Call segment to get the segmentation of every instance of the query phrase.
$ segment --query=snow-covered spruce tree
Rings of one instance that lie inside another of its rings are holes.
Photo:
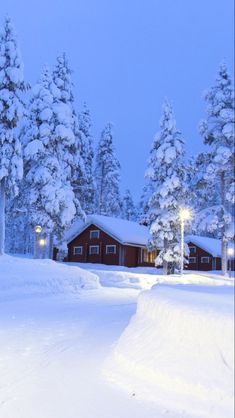
[[[79,115],[79,129],[81,137],[81,153],[82,159],[84,163],[85,169],[85,176],[82,177],[82,181],[81,188],[82,189],[81,196],[81,203],[82,207],[86,213],[90,214],[95,211],[95,183],[93,174],[94,172],[94,155],[93,138],[91,134],[91,119],[90,112],[85,102],[83,108]]]
[[[76,215],[77,217],[84,216],[81,207],[82,189],[86,179],[85,166],[82,156],[83,142],[82,134],[79,128],[79,123],[77,115],[74,108],[73,84],[71,78],[71,73],[65,53],[64,53],[57,58],[56,65],[53,72],[53,80],[57,88],[55,105],[53,106],[56,120],[56,133],[58,144],[59,159],[64,164],[68,179],[75,195]]]
[[[96,160],[95,177],[97,189],[96,190],[96,206],[99,214],[114,216],[119,216],[121,211],[120,190],[119,191],[120,179],[120,164],[116,157],[113,142],[112,127],[109,122],[105,127],[101,134],[101,138],[98,145]]]
[[[125,219],[133,221],[136,221],[137,219],[137,211],[132,197],[131,193],[129,189],[128,188],[125,192],[122,202],[122,218]]]
[[[21,145],[16,134],[16,128],[23,114],[23,104],[19,94],[27,88],[23,80],[23,66],[14,29],[9,18],[7,18],[3,28],[0,33],[0,255],[4,253],[5,233],[5,206],[6,196],[12,195],[17,195],[18,191],[18,183],[23,174],[23,167],[21,151]]]
[[[184,142],[179,131],[176,127],[176,123],[173,115],[172,106],[166,100],[163,106],[163,115],[160,122],[160,130],[154,140],[150,154],[146,176],[151,181],[154,191],[148,203],[149,209],[145,217],[145,222],[149,225],[151,237],[149,244],[151,248],[162,248],[156,260],[157,264],[163,265],[164,273],[166,274],[173,271],[175,266],[179,264],[180,258],[180,237],[180,224],[179,213],[180,207],[185,207],[186,197],[186,190],[185,177],[186,179],[184,156]]]
[[[45,233],[50,233],[54,232],[58,240],[62,241],[64,231],[70,224],[76,214],[75,199],[69,180],[70,176],[68,149],[63,145],[67,137],[67,144],[69,144],[73,137],[69,129],[67,131],[65,125],[58,123],[58,112],[63,122],[67,116],[66,108],[64,114],[62,108],[58,111],[58,90],[54,84],[48,67],[44,67],[41,77],[37,85],[34,87],[32,97],[29,106],[28,120],[23,130],[22,139],[24,146],[24,168],[25,172],[24,181],[24,191],[27,201],[29,213],[29,217],[32,227],[37,224],[41,225]]]
[[[26,205],[26,200],[23,191],[24,180],[19,184],[19,194],[13,199],[8,199],[6,207],[6,233],[5,248],[8,253],[19,254],[33,254],[34,246],[34,238],[32,229],[29,222],[29,216],[28,211]]]
[[[154,190],[154,187],[151,179],[145,176],[145,180],[146,184],[144,186],[142,190],[142,194],[140,198],[139,206],[138,211],[138,220],[140,223],[141,224],[146,225],[148,224],[147,215],[149,211],[149,204],[150,198],[153,194]]]
[[[208,205],[198,214],[197,219],[198,229],[213,233],[216,231],[221,241],[222,267],[223,274],[227,275],[227,244],[228,240],[234,237],[234,230],[233,226],[234,220],[234,191],[235,187],[234,168],[234,120],[235,116],[234,109],[234,93],[231,80],[226,66],[223,62],[219,67],[219,71],[214,86],[205,94],[205,100],[207,103],[207,119],[202,121],[200,125],[200,132],[204,139],[205,144],[208,144],[210,148],[209,152],[210,160],[206,168],[204,176],[207,192],[213,195],[213,205]]]
[[[193,207],[195,214],[201,211],[205,206],[209,204],[210,206],[214,205],[216,197],[218,191],[216,190],[212,193],[208,194],[207,186],[207,182],[205,178],[205,173],[206,169],[209,164],[210,160],[210,154],[206,152],[198,154],[196,157],[191,157],[188,162],[186,167],[188,191],[188,200],[191,207]],[[196,223],[194,226],[194,232],[200,233],[202,232],[197,230]]]

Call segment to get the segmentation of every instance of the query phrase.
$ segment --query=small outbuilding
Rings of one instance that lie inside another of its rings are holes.
[[[79,221],[75,222],[66,234],[66,238],[68,249],[67,262],[95,263],[99,263],[111,265],[120,265],[129,267],[144,266],[154,266],[157,251],[148,251],[147,246],[149,235],[149,231],[146,226],[140,225],[136,222],[100,215],[87,215],[85,222]]]
[[[188,244],[190,252],[189,257],[189,263],[186,267],[190,270],[208,271],[211,270],[221,270],[221,240],[208,237],[198,236],[194,235],[186,236],[185,241]],[[228,260],[228,268],[230,268],[230,262],[231,264],[231,269],[234,270],[234,255],[231,260]],[[229,243],[229,247],[234,248],[234,243]]]

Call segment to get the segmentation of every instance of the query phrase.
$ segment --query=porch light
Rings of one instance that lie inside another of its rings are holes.
[[[44,247],[46,244],[46,239],[40,238],[42,239],[39,239],[38,243],[40,247]]]

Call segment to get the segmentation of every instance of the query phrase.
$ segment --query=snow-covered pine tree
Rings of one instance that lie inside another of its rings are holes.
[[[95,208],[95,185],[93,173],[94,173],[94,166],[93,168],[94,160],[94,153],[93,138],[91,134],[91,119],[90,112],[85,102],[83,108],[79,115],[79,128],[82,140],[81,152],[82,159],[84,163],[85,169],[85,179],[83,176],[82,192],[81,199],[81,203],[82,207],[86,213],[90,214],[94,212]]]
[[[15,132],[18,124],[23,114],[23,104],[19,94],[27,88],[23,80],[23,65],[14,29],[10,19],[8,17],[5,21],[4,26],[0,33],[0,255],[4,253],[5,235],[5,207],[6,197],[17,195],[18,191],[18,183],[22,177],[23,173],[23,166],[21,150],[21,145]]]
[[[188,193],[188,198],[190,206],[193,207],[195,213],[197,213],[204,209],[206,204],[210,202],[210,206],[214,204],[217,191],[208,195],[207,184],[205,177],[205,172],[210,160],[210,153],[204,152],[190,158],[187,164],[186,169],[187,177]],[[199,233],[201,232],[196,229],[194,224],[194,232]]]
[[[150,154],[146,176],[150,181],[154,190],[152,195],[148,203],[149,210],[145,217],[145,222],[149,225],[151,237],[150,243],[150,248],[162,248],[158,256],[156,261],[159,265],[163,264],[164,274],[169,273],[175,265],[179,264],[180,247],[179,243],[180,227],[180,220],[179,215],[180,207],[185,207],[186,197],[186,187],[185,180],[186,176],[184,158],[184,142],[179,131],[176,127],[176,122],[174,118],[172,107],[168,101],[166,100],[163,106],[163,115],[160,122],[160,130],[154,140]]]
[[[68,173],[70,172],[69,176],[69,180],[72,186],[76,199],[76,216],[78,217],[82,215],[82,211],[81,207],[83,200],[83,193],[87,181],[86,176],[85,163],[83,155],[85,144],[84,145],[85,139],[82,131],[80,130],[78,117],[75,110],[74,105],[73,85],[71,77],[71,72],[65,52],[58,57],[53,73],[53,80],[58,90],[56,105],[54,109],[57,114],[57,135],[60,140],[61,155],[60,160],[63,159]]]
[[[153,194],[154,190],[154,187],[150,178],[145,178],[145,182],[146,182],[142,190],[142,193],[140,199],[138,211],[138,222],[139,220],[140,224],[147,225],[148,223],[147,216],[149,209],[149,202],[150,198]]]
[[[120,183],[120,164],[115,154],[113,142],[112,126],[109,122],[105,127],[101,134],[101,138],[98,145],[96,159],[95,178],[97,187],[96,192],[96,206],[99,214],[114,216],[120,216],[121,209],[120,190],[119,191]]]
[[[234,91],[232,87],[232,82],[228,72],[226,64],[222,63],[219,68],[219,71],[214,86],[206,93],[205,98],[207,105],[207,119],[202,121],[200,125],[200,132],[204,139],[205,144],[208,144],[210,148],[210,160],[205,172],[204,178],[208,194],[213,194],[214,198],[213,205],[208,205],[197,215],[197,224],[199,229],[213,233],[216,231],[221,239],[222,269],[224,275],[227,275],[227,244],[229,239],[234,238],[234,191],[235,187],[234,168],[234,163],[235,159],[234,152],[234,120],[235,116],[234,107]]]
[[[68,112],[67,109],[58,106],[58,90],[53,82],[49,69],[45,66],[38,84],[34,87],[32,97],[29,106],[28,119],[23,129],[22,140],[24,147],[25,174],[24,179],[24,192],[27,200],[30,222],[33,227],[37,224],[41,225],[45,233],[50,233],[54,232],[60,242],[63,238],[63,234],[65,230],[69,226],[75,215],[76,211],[74,202],[75,198],[69,180],[70,173],[69,166],[69,158],[66,154],[67,148],[63,146],[66,139],[69,146],[73,138],[71,131],[66,129],[65,124]],[[61,125],[58,120],[58,114],[61,118]]]
[[[133,221],[136,221],[137,219],[137,211],[132,197],[131,193],[129,189],[128,188],[125,192],[122,202],[122,218],[125,219]]]

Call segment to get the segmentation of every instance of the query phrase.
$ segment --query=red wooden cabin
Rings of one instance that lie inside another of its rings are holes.
[[[111,265],[121,265],[129,267],[144,266],[154,266],[154,262],[156,257],[156,251],[149,252],[147,249],[147,244],[149,237],[148,227],[140,225],[136,222],[99,215],[88,215],[85,222],[78,221],[74,223],[66,235],[68,246],[68,252],[67,261],[71,262],[92,263],[99,263]]]

